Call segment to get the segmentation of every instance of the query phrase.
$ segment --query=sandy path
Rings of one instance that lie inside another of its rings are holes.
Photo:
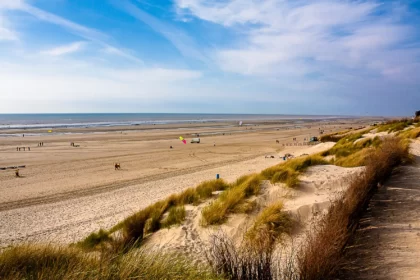
[[[339,279],[420,279],[420,153],[420,140],[411,145],[411,151],[416,157],[417,164],[412,166],[402,166],[372,198],[368,210],[362,218],[360,227],[355,238],[355,244],[348,249],[346,275]]]

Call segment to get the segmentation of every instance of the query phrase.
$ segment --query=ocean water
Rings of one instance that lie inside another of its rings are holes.
[[[267,120],[314,120],[347,118],[342,116],[329,116],[291,115],[267,115],[245,114],[183,114],[161,113],[86,113],[82,114],[0,114],[0,129],[35,129],[69,127],[97,127],[156,124],[187,123],[200,123],[213,122]]]

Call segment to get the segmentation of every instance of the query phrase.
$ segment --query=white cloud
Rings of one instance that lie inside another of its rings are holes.
[[[172,43],[184,57],[188,57],[208,63],[208,59],[199,49],[196,45],[195,41],[183,31],[170,25],[165,23],[157,18],[151,15],[140,9],[134,5],[126,1],[122,1],[116,6],[120,7],[129,14],[139,20],[140,20],[149,26],[155,31],[159,33]]]
[[[27,13],[33,16],[42,21],[48,22],[59,26],[80,37],[100,45],[104,48],[113,50],[113,54],[120,56],[138,63],[143,63],[143,61],[130,53],[122,49],[112,45],[106,42],[110,39],[108,35],[94,29],[90,28],[84,26],[38,8],[28,4],[23,0],[18,0],[15,2],[11,2],[7,0],[0,0],[0,9],[4,9],[17,10]]]
[[[5,41],[13,41],[17,40],[17,37],[14,32],[10,30],[0,26],[0,41],[4,40]]]
[[[80,51],[83,47],[85,44],[85,42],[73,42],[73,43],[57,47],[47,50],[41,52],[42,54],[54,56],[59,56],[69,54]]]
[[[240,40],[234,43],[235,47],[217,50],[213,55],[220,68],[226,71],[248,75],[284,78],[294,77],[303,81],[306,75],[317,73],[323,77],[336,77],[337,73],[363,75],[383,75],[385,79],[391,75],[396,78],[413,76],[410,72],[419,60],[418,55],[413,53],[405,55],[407,61],[398,61],[394,58],[396,52],[405,52],[404,44],[411,41],[415,30],[406,24],[400,23],[399,13],[405,9],[373,1],[350,1],[318,0],[306,2],[300,1],[266,0],[257,1],[249,0],[232,0],[211,2],[203,0],[176,0],[176,8],[181,15],[188,14],[238,31],[244,35]],[[378,9],[388,11],[377,16]],[[340,79],[329,81],[341,83]],[[411,47],[410,49],[420,50],[420,48]]]
[[[0,0],[0,9],[17,9],[23,6],[24,5],[24,1],[22,0]]]
[[[11,100],[17,97],[33,100],[69,100],[107,99],[115,97],[124,98],[136,98],[141,101],[150,99],[157,100],[168,97],[179,98],[175,95],[183,95],[181,88],[185,88],[185,83],[200,79],[201,73],[197,71],[178,69],[152,68],[131,68],[117,69],[106,67],[102,65],[70,59],[50,60],[44,58],[26,61],[24,64],[6,63],[0,63],[0,84],[1,100]]]
[[[0,14],[0,41],[17,41],[18,39],[18,37],[16,33],[10,28],[10,24],[2,14]],[[0,7],[1,9],[1,5]]]

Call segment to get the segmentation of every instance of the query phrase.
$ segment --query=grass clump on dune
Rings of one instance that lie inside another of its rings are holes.
[[[162,227],[170,227],[171,225],[180,224],[185,218],[185,216],[186,214],[184,205],[181,206],[173,207],[169,210],[169,214],[168,215],[162,222]]]
[[[163,201],[158,202],[131,216],[122,222],[122,227],[124,234],[124,239],[129,242],[138,241],[142,239],[145,234],[154,232],[160,229],[162,225],[161,221],[164,214],[173,207],[181,206],[185,204],[197,204],[202,200],[210,197],[214,191],[225,190],[229,185],[223,180],[216,180],[206,181],[197,186],[195,189],[188,189],[180,194],[178,195],[171,195],[170,197]],[[183,211],[178,210],[178,212],[174,218],[178,219],[176,222],[179,223],[185,218],[185,210],[183,215],[178,214]]]
[[[365,160],[372,150],[373,147],[380,147],[382,140],[378,137],[372,138],[361,139],[365,131],[359,133],[348,135],[339,141],[330,149],[326,151],[321,153],[322,156],[334,156],[332,163],[338,166],[347,167],[352,167],[361,166],[365,165]]]
[[[403,138],[411,139],[415,139],[419,137],[420,137],[420,127],[415,127],[415,128],[400,132],[399,136]]]
[[[98,245],[100,244],[111,240],[111,237],[110,237],[108,232],[102,229],[100,229],[97,233],[95,232],[92,233],[82,241],[78,242],[77,245],[78,246],[85,249],[90,249],[94,248]]]
[[[168,227],[172,225],[181,223],[185,218],[185,209],[183,206],[187,204],[192,204],[196,205],[212,196],[213,192],[227,189],[229,186],[223,179],[211,180],[203,182],[196,187],[187,189],[179,194],[174,194],[163,200],[157,202],[130,216],[115,226],[108,232],[102,231],[97,233],[93,233],[84,240],[77,244],[84,248],[93,248],[102,242],[113,241],[109,235],[114,232],[122,229],[124,238],[127,244],[141,241],[145,235],[158,231],[161,227]],[[164,215],[169,212],[168,216],[164,219]]]
[[[254,195],[256,195],[260,192],[261,176],[255,174],[241,177],[227,190],[220,194],[219,198],[206,207],[202,211],[202,217],[201,224],[204,226],[224,223],[229,213],[247,212],[253,209],[254,203],[245,200]]]
[[[64,247],[48,245],[22,245],[16,247],[5,249],[0,255],[0,279],[61,279],[73,280],[86,279],[190,279],[223,279],[213,275],[207,267],[193,265],[191,261],[181,256],[176,256],[167,254],[151,253],[146,253],[141,250],[133,250],[126,254],[117,253],[113,254],[103,253],[96,255],[88,254],[77,248]]]
[[[386,132],[384,131],[391,132],[395,132],[403,130],[407,127],[413,124],[413,120],[403,119],[401,120],[397,120],[389,121],[382,125],[377,128],[377,132]]]
[[[344,137],[346,136],[344,135],[352,130],[343,130],[345,131],[340,131],[335,133],[327,134],[320,137],[320,141],[323,142],[337,142]]]
[[[286,234],[290,234],[294,223],[292,218],[289,213],[283,211],[284,206],[282,202],[275,202],[264,209],[258,216],[252,228],[248,231],[247,236],[251,242],[255,242],[262,238],[270,238],[272,242],[275,242],[281,235]]]
[[[263,178],[271,181],[272,183],[281,182],[285,183],[288,187],[293,187],[297,186],[299,182],[298,177],[300,173],[304,171],[311,166],[328,164],[328,162],[319,155],[313,155],[304,157],[292,159],[285,162],[272,167],[266,169],[261,172]]]

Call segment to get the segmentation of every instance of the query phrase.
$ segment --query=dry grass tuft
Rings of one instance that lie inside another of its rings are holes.
[[[335,133],[327,134],[320,137],[320,141],[323,142],[337,142],[344,137],[346,136],[344,135],[348,133],[352,130],[343,130],[345,131],[340,131]]]
[[[85,253],[79,249],[75,248],[63,247],[48,245],[23,245],[4,250],[0,255],[0,279],[61,279],[73,280],[86,279],[190,279],[222,279],[211,273],[207,267],[191,265],[191,261],[181,256],[145,253],[143,250],[129,250],[130,252],[126,254],[101,254],[96,256]]]
[[[219,224],[223,223],[227,218],[230,213],[244,212],[248,212],[251,210],[249,206],[253,204],[248,203],[247,207],[243,207],[246,199],[254,195],[256,195],[260,192],[261,176],[256,174],[245,177],[241,177],[236,183],[239,183],[239,185],[234,184],[227,190],[221,194],[218,199],[213,202],[202,210],[202,217],[201,224],[204,226]]]
[[[269,242],[265,242],[267,239],[262,238],[259,244],[254,243],[252,247],[248,243],[244,243],[239,246],[235,246],[234,242],[223,234],[212,235],[209,247],[206,252],[206,257],[215,274],[230,280],[252,279],[257,280],[276,279],[276,271],[273,260],[274,254],[274,245]]]
[[[92,249],[103,243],[110,241],[111,241],[111,237],[110,237],[108,232],[102,229],[101,229],[96,233],[92,233],[82,241],[78,242],[76,245],[82,248],[87,249]]]
[[[159,201],[132,215],[112,228],[108,233],[103,231],[99,233],[93,233],[84,240],[78,243],[82,248],[93,248],[101,243],[111,242],[112,238],[108,235],[118,230],[122,229],[125,242],[128,244],[137,243],[141,241],[145,235],[158,231],[161,227],[168,227],[171,225],[181,223],[185,217],[185,204],[192,204],[196,205],[211,197],[213,192],[227,189],[230,186],[223,180],[212,180],[203,182],[196,187],[187,189],[179,194],[173,194],[164,200]],[[168,217],[163,219],[164,214],[169,211]]]
[[[162,227],[166,227],[165,228],[169,227],[173,225],[182,223],[182,221],[184,221],[186,213],[185,209],[184,205],[170,208],[168,216],[162,221]]]
[[[363,134],[367,131],[363,131],[355,134],[347,135],[340,140],[330,149],[320,154],[323,156],[335,155],[335,159],[332,163],[339,166],[346,167],[352,167],[361,166],[365,165],[365,159],[370,153],[375,148],[380,146],[382,141],[379,137],[362,139]],[[359,141],[355,143],[359,138]]]
[[[319,155],[312,155],[310,156],[302,157],[289,160],[284,163],[282,163],[264,170],[261,173],[264,179],[270,180],[272,183],[281,182],[285,183],[288,187],[295,187],[299,184],[298,176],[308,168],[315,165],[324,165],[329,163]]]
[[[408,139],[415,139],[419,137],[420,137],[420,127],[416,127],[405,131],[400,132],[399,135],[400,137]]]
[[[247,236],[251,242],[259,241],[262,238],[269,238],[273,242],[278,241],[281,236],[285,234],[290,234],[294,225],[294,221],[288,212],[283,211],[283,202],[275,202],[264,209],[257,217],[253,227],[248,231]]]
[[[400,120],[395,120],[389,121],[382,125],[377,128],[377,132],[384,132],[386,131],[391,132],[395,132],[404,130],[407,127],[413,124],[413,120],[406,119],[402,119]]]

